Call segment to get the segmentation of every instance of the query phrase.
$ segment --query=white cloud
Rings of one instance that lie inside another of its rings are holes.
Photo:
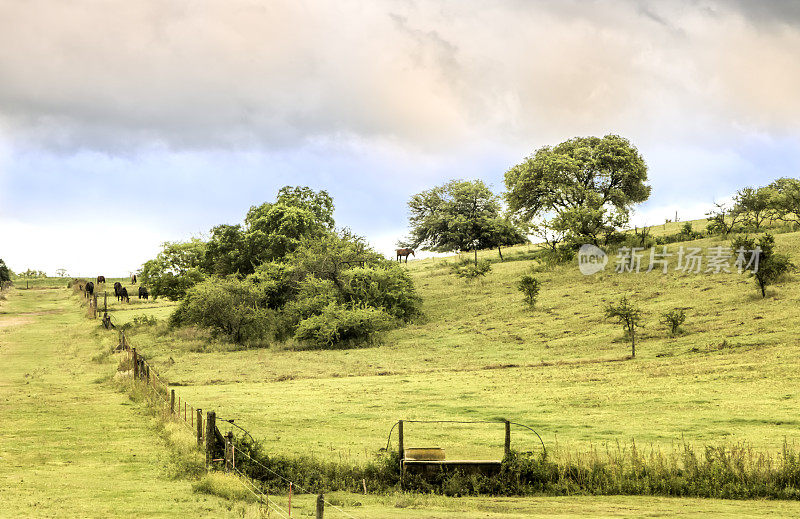
[[[574,135],[620,132],[635,139],[726,139],[754,129],[796,133],[800,119],[800,69],[794,66],[800,47],[797,19],[766,22],[769,8],[759,8],[757,24],[739,4],[711,2],[501,2],[490,5],[473,2],[250,2],[112,2],[101,8],[90,2],[37,1],[4,3],[0,8],[0,117],[13,126],[16,140],[70,151],[77,147],[123,151],[159,142],[177,150],[216,147],[240,149],[300,146],[316,139],[385,139],[430,152],[494,141],[530,146],[555,142]]]
[[[29,269],[42,270],[53,276],[58,268],[65,268],[69,275],[92,277],[103,275],[110,277],[126,276],[130,271],[156,255],[163,235],[144,228],[111,221],[71,222],[56,221],[39,224],[32,224],[0,217],[0,226],[2,230],[3,246],[0,256],[12,270],[17,271]]]

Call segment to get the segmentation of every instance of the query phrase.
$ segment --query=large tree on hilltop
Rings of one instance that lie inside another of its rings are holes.
[[[572,242],[587,241],[597,244],[627,222],[632,206],[648,199],[651,188],[647,184],[647,166],[636,148],[625,138],[615,135],[601,137],[576,137],[552,147],[546,146],[539,149],[530,157],[510,169],[505,175],[506,192],[505,196],[510,213],[519,221],[531,222],[541,226],[542,222],[557,232],[565,233]]]
[[[498,197],[480,180],[468,181],[454,180],[445,184],[414,195],[409,201],[411,233],[406,245],[436,252],[453,252],[474,251],[476,265],[478,248],[498,247],[520,243],[526,241],[525,236],[509,222],[501,216],[501,205]]]

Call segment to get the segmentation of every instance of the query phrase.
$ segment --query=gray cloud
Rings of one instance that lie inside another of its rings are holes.
[[[39,1],[0,3],[0,120],[17,143],[70,151],[79,148],[120,151],[156,144],[176,149],[213,148],[265,149],[298,146],[315,141],[385,140],[403,146],[437,149],[490,140],[512,142],[550,141],[572,135],[613,131],[644,137],[692,138],[743,133],[797,132],[800,115],[800,86],[798,10],[791,2],[513,2],[502,3],[318,2],[163,2],[73,3]]]

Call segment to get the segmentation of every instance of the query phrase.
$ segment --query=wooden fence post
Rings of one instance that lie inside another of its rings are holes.
[[[324,496],[321,492],[317,497],[316,504],[316,519],[324,519],[324,507],[325,503],[324,500]]]
[[[202,446],[203,440],[203,426],[202,409],[197,409],[196,412],[197,417],[196,418],[196,424],[197,444]]]
[[[230,473],[232,466],[232,442],[233,434],[230,430],[225,436],[225,448],[224,452],[225,464],[225,471]]]
[[[171,388],[170,399],[170,407],[171,415],[174,415],[175,411],[175,390]]]
[[[107,313],[107,292],[104,291],[104,314]]]
[[[509,420],[505,420],[505,434],[504,449],[504,453],[506,457],[510,455],[511,449],[511,425]]]
[[[137,348],[132,348],[133,366],[133,378],[135,381],[138,377],[139,362],[138,355],[136,349]]]
[[[207,467],[211,467],[215,448],[215,444],[216,440],[215,435],[215,411],[212,411],[207,412],[205,432],[206,462]]]
[[[151,380],[150,375],[150,369],[149,364],[145,364],[145,374],[148,385],[149,384]]]
[[[398,438],[399,448],[400,468],[400,484],[402,489],[404,470],[404,435],[403,420],[398,420]]]

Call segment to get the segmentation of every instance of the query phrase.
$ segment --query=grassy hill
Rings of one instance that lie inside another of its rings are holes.
[[[763,300],[748,277],[737,274],[640,273],[615,274],[612,259],[604,273],[583,277],[575,263],[551,267],[531,260],[533,245],[510,249],[501,263],[495,250],[480,254],[496,262],[485,280],[469,284],[449,274],[450,259],[425,259],[407,263],[424,300],[425,320],[389,333],[379,346],[350,350],[306,351],[281,347],[240,351],[233,345],[211,341],[195,329],[166,332],[163,326],[133,328],[130,341],[146,354],[189,402],[232,418],[279,452],[310,454],[327,459],[356,461],[370,458],[387,443],[388,432],[397,419],[444,420],[494,420],[505,418],[534,427],[551,449],[565,453],[586,452],[594,448],[625,449],[631,444],[667,450],[684,442],[697,445],[746,443],[756,449],[776,453],[784,443],[800,441],[797,346],[800,291],[796,277],[770,290]],[[444,446],[449,457],[498,458],[502,453],[502,427],[490,425],[419,425],[407,429],[407,444]],[[626,294],[642,308],[645,318],[636,360],[628,360],[629,348],[619,327],[603,318],[603,305]],[[532,268],[543,285],[536,310],[525,309],[514,283]],[[673,339],[659,322],[661,312],[677,307],[687,309],[685,333]],[[778,249],[800,259],[800,232],[777,235]],[[538,440],[522,429],[514,429],[515,448],[535,451]],[[669,246],[674,253],[680,245],[706,248],[728,244],[720,238],[710,238]],[[166,307],[148,308],[140,311],[163,317]],[[125,315],[138,315],[133,304]]]

